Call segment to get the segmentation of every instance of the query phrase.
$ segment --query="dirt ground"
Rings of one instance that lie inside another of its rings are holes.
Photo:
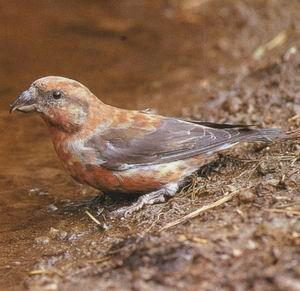
[[[99,194],[95,190],[79,186],[63,170],[54,152],[45,126],[37,116],[18,114],[8,115],[9,103],[36,78],[45,75],[62,75],[77,79],[88,86],[102,101],[124,108],[152,108],[162,114],[219,122],[250,124],[294,130],[300,126],[300,4],[297,0],[241,0],[97,1],[28,1],[24,4],[16,0],[0,4],[0,97],[0,252],[0,290],[262,290],[300,290],[300,150],[299,139],[273,144],[245,144],[221,155],[213,164],[203,168],[187,181],[187,185],[173,198],[166,203],[147,207],[130,217],[117,220],[109,219],[108,210],[129,203],[122,200],[114,201],[107,197],[98,202],[92,199]],[[185,216],[217,201],[221,204],[190,218]]]

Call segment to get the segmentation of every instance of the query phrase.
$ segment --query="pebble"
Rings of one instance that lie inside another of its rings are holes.
[[[233,249],[233,256],[236,257],[240,257],[242,255],[242,251],[239,249]]]
[[[234,97],[227,99],[222,105],[222,109],[226,111],[227,111],[232,114],[238,112],[240,109],[242,105],[241,103],[242,103],[240,99],[236,97]]]
[[[255,193],[253,191],[249,190],[243,190],[245,191],[241,191],[238,196],[240,202],[243,203],[250,203],[255,201],[256,197]]]
[[[53,212],[58,210],[58,207],[53,204],[51,204],[47,206],[48,211]]]
[[[52,227],[51,227],[49,231],[49,235],[52,239],[61,240],[65,240],[67,238],[68,234],[66,231],[57,229]]]
[[[35,237],[35,242],[40,245],[44,245],[48,244],[50,240],[49,237],[45,236],[41,236],[36,238]]]
[[[267,182],[268,184],[275,187],[279,185],[280,181],[279,179],[273,179],[275,178],[271,179],[268,179]]]

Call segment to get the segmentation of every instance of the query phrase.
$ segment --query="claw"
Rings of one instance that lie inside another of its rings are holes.
[[[165,195],[166,196],[170,196],[168,197],[174,196],[178,188],[178,184],[169,184],[163,188],[144,195],[139,197],[137,201],[130,206],[124,207],[122,207],[112,212],[111,212],[110,216],[113,218],[118,218],[122,217],[127,218],[144,207],[146,205],[150,205],[158,203],[162,203],[166,201]]]

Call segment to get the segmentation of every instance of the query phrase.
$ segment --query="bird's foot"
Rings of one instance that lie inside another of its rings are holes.
[[[146,205],[152,205],[157,203],[161,203],[165,202],[167,197],[171,197],[175,195],[179,187],[177,183],[173,183],[167,185],[163,188],[159,190],[148,193],[143,195],[138,198],[138,200],[131,205],[130,206],[122,207],[112,212],[111,212],[110,216],[113,218],[123,217],[127,217],[131,215],[135,212],[141,209]]]

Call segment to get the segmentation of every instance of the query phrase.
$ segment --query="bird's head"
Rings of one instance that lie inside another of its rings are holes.
[[[89,90],[89,89],[78,82],[74,80],[62,77],[52,76],[41,78],[32,83],[28,90],[24,91],[11,105],[10,111],[12,112],[16,110],[23,112],[34,112],[32,111],[39,112],[48,125],[67,132],[72,132],[78,130],[87,118],[90,104],[92,104],[96,101],[100,102]]]

